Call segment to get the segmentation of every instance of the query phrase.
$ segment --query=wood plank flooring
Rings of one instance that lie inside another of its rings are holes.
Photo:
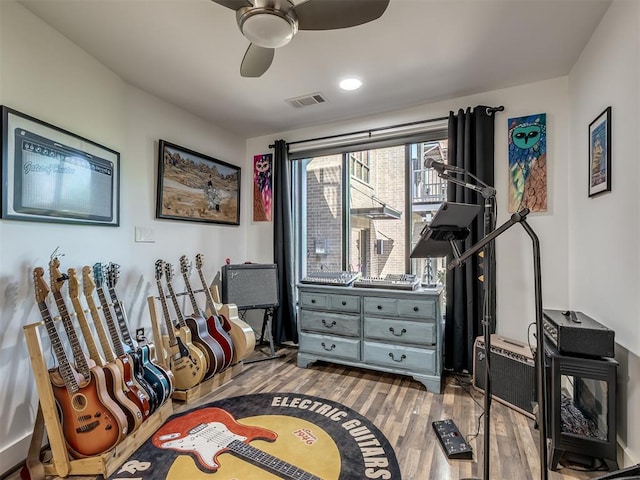
[[[268,392],[297,393],[317,396],[341,403],[367,417],[383,432],[394,447],[402,474],[402,480],[458,480],[470,477],[482,478],[483,472],[482,395],[469,386],[470,379],[447,376],[442,394],[428,393],[422,384],[408,377],[318,362],[305,369],[296,367],[296,350],[286,348],[284,358],[244,365],[243,373],[196,403],[207,403],[217,399],[253,393]],[[532,420],[518,412],[494,401],[491,410],[491,448],[490,463],[492,480],[534,480],[540,478],[538,450],[538,432],[534,427]],[[462,433],[468,437],[480,429],[480,434],[471,442],[474,452],[474,460],[449,460],[444,453],[431,426],[432,421],[452,418]],[[549,480],[591,479],[601,476],[604,472],[584,472],[580,465],[572,468],[565,467],[556,472],[549,472]],[[193,407],[175,403],[176,412]],[[20,479],[18,472],[9,479]],[[85,480],[89,477],[74,477]]]

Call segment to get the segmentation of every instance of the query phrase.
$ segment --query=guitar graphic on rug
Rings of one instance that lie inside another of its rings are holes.
[[[249,444],[253,440],[264,440],[272,442],[279,436],[274,432],[265,428],[240,424],[225,410],[213,407],[199,409],[180,417],[168,421],[153,435],[152,440],[153,445],[161,449],[168,449],[193,454],[201,466],[210,471],[216,471],[221,467],[216,458],[221,454],[229,452],[281,478],[295,480],[323,480],[319,477]]]

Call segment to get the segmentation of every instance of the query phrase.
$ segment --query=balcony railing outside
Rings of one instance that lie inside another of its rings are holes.
[[[438,176],[437,172],[433,168],[428,169],[422,169],[414,170],[412,176],[412,186],[413,184],[412,201],[413,204],[437,204],[446,201],[446,182]]]

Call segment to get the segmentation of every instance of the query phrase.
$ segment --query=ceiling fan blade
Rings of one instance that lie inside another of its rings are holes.
[[[254,6],[247,0],[212,0],[213,2],[233,10],[236,11],[243,7],[249,7]]]
[[[389,0],[309,0],[294,7],[294,11],[298,19],[300,30],[325,30],[345,28],[360,25],[374,20],[380,17],[384,12],[389,4]]]
[[[264,48],[254,44],[250,44],[243,58],[240,70],[241,76],[246,77],[259,77],[266,72],[272,63],[274,57],[275,49],[271,48]]]

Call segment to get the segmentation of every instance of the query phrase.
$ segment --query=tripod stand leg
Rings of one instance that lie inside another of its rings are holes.
[[[265,332],[266,332],[268,343],[269,343],[270,353],[267,357],[261,358],[243,360],[245,364],[255,363],[257,362],[275,359],[284,357],[285,353],[276,354],[272,330],[272,320],[275,308],[266,308],[264,314],[260,338],[258,343],[260,346],[264,342]]]

